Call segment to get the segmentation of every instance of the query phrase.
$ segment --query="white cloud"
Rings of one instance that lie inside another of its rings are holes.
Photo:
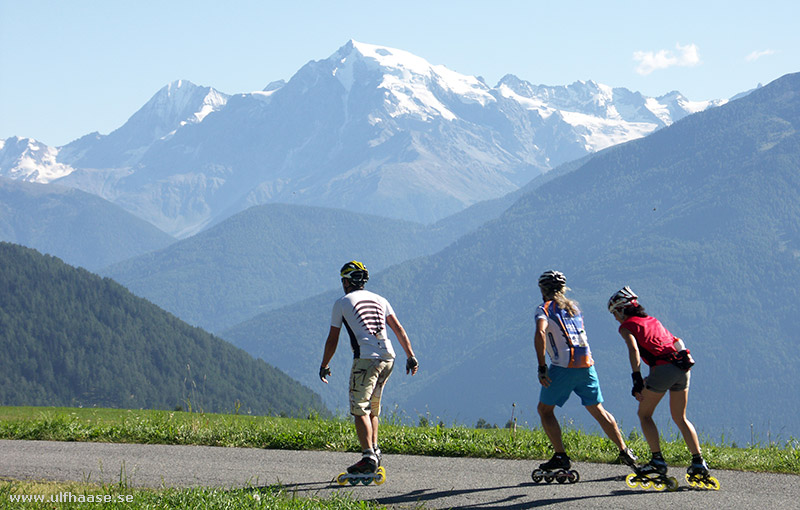
[[[633,57],[634,61],[640,62],[635,71],[641,75],[647,75],[658,69],[664,69],[677,66],[688,67],[694,66],[700,64],[700,58],[698,49],[695,44],[691,44],[684,46],[676,44],[677,53],[667,50],[662,50],[655,52],[635,51]]]
[[[749,62],[756,61],[762,57],[771,55],[775,54],[775,51],[770,49],[760,51],[754,51],[745,57],[745,60]]]

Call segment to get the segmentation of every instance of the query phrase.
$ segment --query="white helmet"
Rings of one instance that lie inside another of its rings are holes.
[[[613,313],[616,312],[620,312],[625,308],[638,306],[638,296],[633,292],[629,286],[626,286],[615,293],[609,300],[607,305],[609,312]]]

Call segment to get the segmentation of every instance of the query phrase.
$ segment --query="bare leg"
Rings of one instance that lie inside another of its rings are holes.
[[[695,429],[693,425],[686,417],[686,410],[688,399],[688,388],[682,391],[670,391],[670,407],[672,418],[675,423],[681,432],[688,449],[693,455],[700,454],[700,449],[699,440]]]
[[[587,411],[597,420],[604,432],[615,445],[621,450],[625,449],[626,445],[613,415],[609,412],[600,404],[595,404],[597,405],[586,406]]]
[[[537,409],[541,419],[542,426],[556,453],[564,453],[565,451],[563,444],[561,427],[554,413],[555,406],[550,405],[546,405],[540,402]]]
[[[378,445],[378,438],[379,418],[375,415],[371,415],[371,427],[372,431],[371,438],[371,446]]]
[[[365,415],[361,416],[354,416],[355,427],[360,444],[363,451],[371,449],[373,444],[371,441],[374,435],[372,424],[372,420],[370,415]]]
[[[659,393],[645,388],[642,392],[642,398],[639,404],[638,414],[643,433],[651,451],[652,452],[660,452],[660,441],[657,427],[652,417],[656,407],[665,394]]]

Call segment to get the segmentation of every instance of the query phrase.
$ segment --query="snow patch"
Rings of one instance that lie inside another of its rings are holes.
[[[637,122],[628,122],[623,120],[602,118],[577,112],[560,111],[563,120],[575,128],[584,139],[586,151],[595,152],[608,147],[646,136],[656,130],[659,126],[653,123]]]

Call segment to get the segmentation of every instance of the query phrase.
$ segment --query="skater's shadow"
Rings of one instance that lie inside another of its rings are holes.
[[[371,497],[365,498],[380,505],[391,506],[416,506],[431,503],[438,507],[443,503],[448,507],[479,509],[500,508],[516,510],[545,507],[552,505],[586,502],[597,499],[610,498],[609,501],[621,497],[642,494],[643,490],[629,489],[622,489],[600,494],[565,495],[561,497],[540,498],[541,491],[547,491],[548,496],[553,494],[546,489],[559,485],[540,483],[527,482],[523,483],[461,489],[437,490],[433,489],[418,489],[399,494]],[[290,494],[298,494],[303,493],[318,496],[350,488],[359,488],[361,484],[354,485],[348,484],[340,485],[334,480],[323,481],[281,484],[284,491]],[[587,484],[616,482],[625,477],[611,476],[603,478],[583,479],[578,484]],[[366,489],[377,489],[375,485],[370,484]],[[567,489],[572,484],[564,484],[562,488]],[[691,489],[682,486],[679,491]],[[505,490],[504,494],[491,494]],[[651,494],[657,491],[643,491]],[[473,503],[463,503],[477,500]]]
[[[501,490],[515,489],[531,485],[526,483],[515,485],[486,487],[482,488],[456,489],[441,491],[426,489],[415,490],[404,494],[373,499],[377,504],[390,506],[393,505],[416,504],[443,499]],[[527,494],[515,494],[496,501],[492,506],[502,503],[504,508],[506,504],[519,499],[527,497]],[[457,508],[466,508],[462,505],[458,505]]]
[[[400,495],[376,498],[372,501],[381,505],[419,505],[425,503],[500,490],[527,489],[524,493],[513,494],[496,499],[469,504],[453,501],[452,508],[486,509],[501,508],[505,509],[516,510],[545,507],[572,503],[578,505],[582,502],[599,499],[608,499],[610,508],[614,507],[612,501],[622,496],[634,496],[643,492],[635,490],[616,490],[603,494],[584,494],[572,496],[541,498],[537,498],[536,494],[528,490],[532,488],[547,488],[548,484],[538,484],[530,482],[514,485],[442,491],[430,490],[416,490]],[[602,479],[583,480],[579,483],[618,481],[619,477],[610,477]],[[679,491],[692,489],[685,487],[680,487]],[[666,490],[662,494],[669,494]]]
[[[452,507],[478,509],[499,508],[519,510],[529,508],[536,508],[565,503],[577,503],[594,499],[633,495],[642,492],[633,490],[621,490],[608,494],[586,494],[553,498],[539,499],[533,490],[545,490],[548,486],[552,488],[555,484],[527,482],[513,485],[444,490],[420,489],[397,495],[376,498],[372,501],[385,506],[397,505],[401,506],[418,504],[466,496],[489,493],[495,491],[505,491],[524,488],[524,492],[509,495],[488,501],[479,502],[472,504],[455,503]],[[618,481],[625,477],[612,476],[604,478],[584,479],[578,482],[582,484],[593,483],[605,483]],[[564,484],[566,488],[572,484]]]

